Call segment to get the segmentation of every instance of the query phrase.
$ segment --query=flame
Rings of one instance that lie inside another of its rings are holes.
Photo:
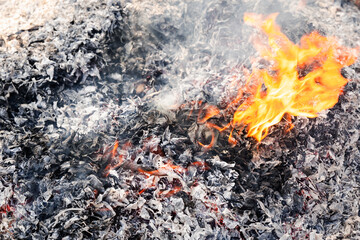
[[[247,126],[247,136],[254,137],[259,143],[268,133],[270,127],[280,122],[284,116],[292,129],[291,116],[301,116],[311,118],[317,117],[319,112],[331,108],[336,104],[341,93],[348,80],[341,75],[341,69],[354,63],[360,48],[352,49],[341,46],[334,37],[325,37],[316,32],[303,36],[298,45],[292,42],[281,32],[280,28],[275,22],[277,14],[272,14],[265,18],[261,15],[250,13],[245,13],[244,18],[245,23],[258,29],[266,35],[257,37],[254,41],[254,46],[263,60],[267,62],[269,67],[260,69],[254,66],[244,86],[238,90],[237,96],[227,107],[225,111],[231,110],[234,106],[238,106],[233,114],[233,120],[223,128],[207,122],[207,126],[221,132],[231,127],[229,142],[233,144],[237,142],[232,136],[232,131]],[[222,112],[214,107],[210,107],[204,118],[199,118],[199,123],[203,123]],[[244,100],[245,94],[250,95]]]

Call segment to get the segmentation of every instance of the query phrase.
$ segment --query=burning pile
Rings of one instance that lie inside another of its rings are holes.
[[[359,161],[360,63],[356,60],[360,38],[357,28],[360,21],[358,8],[343,2],[322,0],[299,4],[298,0],[254,1],[158,1],[122,0],[118,1],[54,0],[58,5],[46,21],[36,21],[37,26],[19,25],[19,32],[0,38],[0,79],[0,170],[0,235],[5,239],[247,239],[286,239],[357,238],[360,234],[358,181],[360,174]],[[294,127],[288,134],[281,134],[282,127],[271,127],[276,124]],[[276,10],[280,14],[263,17]],[[242,137],[246,127],[249,138]],[[255,49],[248,48],[252,41]],[[245,13],[258,12],[264,15]]]
[[[231,144],[237,143],[232,134],[234,129],[240,131],[247,125],[248,136],[253,137],[260,142],[268,133],[270,127],[279,123],[285,115],[287,120],[291,125],[291,115],[313,118],[320,112],[334,106],[337,102],[338,98],[347,82],[340,72],[343,67],[352,65],[356,60],[359,49],[352,49],[341,46],[334,37],[325,37],[316,32],[303,36],[299,45],[294,44],[281,32],[280,27],[276,25],[275,21],[277,14],[273,14],[264,19],[261,15],[247,13],[244,17],[245,23],[260,29],[265,36],[256,36],[254,44],[262,59],[254,62],[252,73],[244,72],[248,75],[245,85],[238,86],[237,96],[222,111],[214,106],[207,106],[205,116],[198,119],[198,123],[205,123],[208,127],[213,128],[221,132],[227,129],[231,129],[229,140]],[[207,120],[220,115],[226,115],[233,111],[233,118],[229,124],[220,127]],[[239,77],[234,76],[233,86],[239,85]],[[267,44],[263,43],[267,40]]]

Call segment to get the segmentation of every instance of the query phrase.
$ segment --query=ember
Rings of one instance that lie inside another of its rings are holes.
[[[116,141],[112,150],[105,153],[104,156],[99,156],[105,159],[110,157],[110,163],[105,167],[104,176],[107,178],[112,170],[122,166],[123,168],[138,172],[144,175],[144,177],[140,184],[144,187],[138,192],[141,194],[151,188],[158,188],[164,180],[169,182],[165,185],[170,185],[170,189],[161,190],[157,190],[158,194],[162,196],[169,197],[184,189],[189,193],[189,188],[183,179],[188,173],[191,167],[195,167],[200,171],[208,170],[209,168],[205,162],[197,161],[189,163],[187,167],[178,166],[172,163],[173,161],[165,156],[156,139],[149,137],[144,142],[142,148],[136,148],[136,151],[130,152],[132,144],[130,142],[126,142],[118,153],[119,142]],[[149,154],[150,152],[153,156],[152,157],[156,163],[158,169],[154,170],[147,170],[143,167],[138,165],[135,161],[139,156]],[[168,180],[169,177],[170,182]]]
[[[232,130],[247,126],[248,136],[253,137],[260,142],[268,133],[270,127],[280,122],[284,116],[288,116],[287,121],[291,124],[291,119],[289,115],[313,118],[320,112],[334,106],[337,102],[340,94],[347,81],[341,74],[341,69],[354,63],[360,48],[352,49],[341,46],[334,37],[325,37],[316,32],[303,36],[299,45],[293,43],[280,31],[280,27],[275,24],[276,13],[265,18],[260,15],[246,13],[243,20],[249,25],[259,28],[267,36],[267,44],[264,44],[263,36],[255,38],[254,44],[262,59],[266,61],[266,68],[260,68],[255,63],[251,75],[247,78],[245,86],[239,88],[236,98],[222,112],[214,106],[207,107],[205,117],[198,119],[198,123],[202,123],[221,132],[231,127],[229,142],[234,145],[235,141],[232,135]],[[224,114],[233,107],[237,106],[230,124],[220,127],[206,121],[220,114]],[[206,147],[213,146],[213,141]],[[239,79],[234,75],[235,80]]]

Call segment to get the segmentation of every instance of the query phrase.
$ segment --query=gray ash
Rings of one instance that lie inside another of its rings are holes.
[[[217,134],[216,143],[211,149],[204,149],[196,142],[209,140],[211,135],[196,122],[198,113],[193,103],[201,101],[220,105],[223,98],[234,93],[226,85],[235,68],[249,64],[249,57],[255,50],[249,47],[248,39],[251,31],[240,22],[245,11],[259,12],[280,11],[280,22],[285,33],[295,42],[304,34],[316,29],[327,35],[335,35],[345,44],[355,48],[360,39],[357,29],[359,10],[349,2],[310,1],[305,5],[298,1],[277,1],[271,4],[260,1],[222,2],[210,1],[198,2],[124,1],[120,3],[113,1],[63,1],[64,11],[72,6],[76,11],[53,18],[42,25],[5,36],[0,47],[0,90],[0,232],[3,239],[162,239],[170,238],[193,239],[303,239],[344,238],[355,239],[360,236],[359,221],[359,129],[360,73],[359,61],[342,72],[344,76],[351,79],[335,107],[322,113],[314,119],[293,116],[294,130],[284,132],[285,121],[272,128],[269,135],[260,143],[239,134],[237,146],[229,146],[226,134]],[[16,44],[16,51],[6,43]]]

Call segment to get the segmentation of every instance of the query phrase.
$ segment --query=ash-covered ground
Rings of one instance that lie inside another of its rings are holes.
[[[201,125],[196,123],[197,115],[191,103],[201,100],[210,104],[217,104],[232,91],[226,83],[240,67],[249,67],[251,57],[257,54],[249,41],[255,29],[244,25],[242,19],[245,12],[267,14],[279,11],[277,21],[283,32],[296,43],[302,36],[315,30],[326,36],[336,36],[342,44],[351,47],[360,46],[360,10],[351,3],[343,1],[214,1],[91,1],[60,1],[44,21],[36,20],[34,25],[24,24],[1,31],[0,48],[0,231],[2,239],[354,239],[360,238],[359,182],[360,170],[359,134],[360,70],[359,62],[343,70],[343,75],[350,80],[335,107],[320,114],[318,118],[310,119],[294,116],[294,130],[284,132],[285,121],[271,128],[270,134],[260,143],[243,135],[236,146],[230,146],[226,140],[227,136],[219,134],[215,146],[208,150],[201,147],[197,141],[209,142],[209,134]]]

